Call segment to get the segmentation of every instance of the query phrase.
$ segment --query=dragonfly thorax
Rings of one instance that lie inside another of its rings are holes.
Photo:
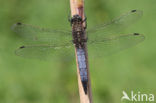
[[[84,30],[85,31],[83,26],[83,22],[82,18],[78,15],[74,15],[71,20],[72,28],[73,42],[75,44],[77,48],[83,48],[84,46],[84,44],[86,41],[84,34]]]

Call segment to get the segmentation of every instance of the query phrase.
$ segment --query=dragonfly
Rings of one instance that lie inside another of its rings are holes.
[[[88,49],[89,55],[89,57],[93,56],[94,57],[104,55],[108,55],[116,52],[133,46],[136,45],[144,40],[145,36],[139,33],[121,34],[121,30],[122,31],[129,26],[139,20],[143,13],[139,10],[132,10],[118,17],[107,23],[104,23],[100,25],[94,27],[87,30],[86,27],[82,27],[82,24],[87,21],[82,19],[79,15],[74,15],[70,20],[72,27],[72,31],[70,30],[56,30],[52,29],[42,28],[27,24],[19,23],[14,24],[12,27],[13,31],[14,31],[24,38],[24,45],[21,46],[15,51],[16,55],[28,58],[35,58],[39,59],[50,58],[56,57],[56,55],[67,55],[74,54],[74,48],[76,48],[76,54],[78,62],[79,71],[80,71],[81,80],[84,90],[85,94],[87,94],[87,83],[88,85],[87,68],[85,46],[86,44]],[[84,35],[85,33],[87,36],[86,38]]]

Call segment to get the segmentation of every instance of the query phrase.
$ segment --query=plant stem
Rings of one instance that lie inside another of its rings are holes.
[[[79,91],[80,99],[80,103],[93,103],[92,100],[91,84],[90,80],[90,76],[88,62],[88,56],[87,47],[85,44],[85,51],[86,55],[85,59],[86,57],[87,69],[88,78],[88,82],[87,89],[88,87],[87,92],[87,94],[85,94],[82,84],[80,76],[79,68],[78,64],[77,55],[76,56],[77,69],[78,83]],[[71,13],[71,17],[72,16],[77,14],[82,17],[83,20],[85,18],[84,13],[84,0],[70,0]],[[84,35],[86,36],[86,32]],[[84,23],[83,27],[85,25]],[[76,53],[76,48],[75,51]]]

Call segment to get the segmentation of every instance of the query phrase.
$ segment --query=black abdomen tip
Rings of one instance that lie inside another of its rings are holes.
[[[136,10],[132,10],[131,12],[136,12]]]
[[[87,94],[87,87],[88,81],[82,81],[82,83],[85,94]]]
[[[134,35],[141,35],[138,33],[134,33]]]

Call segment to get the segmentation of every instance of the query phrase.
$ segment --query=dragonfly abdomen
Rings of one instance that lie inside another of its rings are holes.
[[[77,48],[77,57],[79,69],[79,71],[82,83],[85,93],[87,93],[87,87],[88,81],[87,68],[85,54],[85,50],[81,48]]]

